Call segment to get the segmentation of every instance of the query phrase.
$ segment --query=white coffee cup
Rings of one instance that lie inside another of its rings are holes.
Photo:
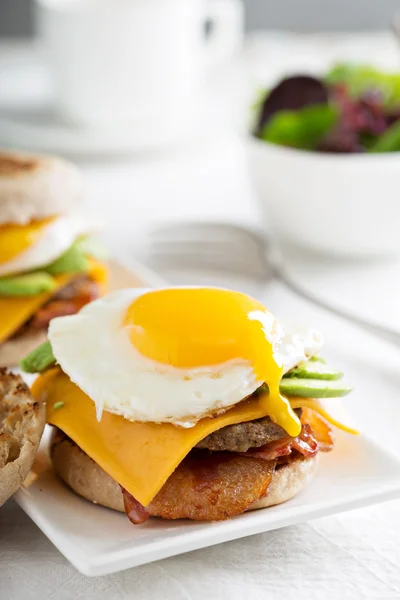
[[[226,60],[240,47],[243,29],[243,8],[240,0],[36,0],[38,23],[55,86],[55,98],[56,110],[63,119],[80,125],[91,126],[113,126],[126,123],[149,123],[153,129],[157,127],[186,127],[194,112],[193,108],[204,87],[205,75],[210,68]],[[204,31],[206,20],[212,23],[211,34],[206,38]]]

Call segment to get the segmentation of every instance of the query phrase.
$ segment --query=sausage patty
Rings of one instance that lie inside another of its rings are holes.
[[[212,433],[198,443],[196,447],[216,451],[245,452],[250,448],[260,447],[270,442],[275,441],[287,436],[287,432],[277,424],[273,423],[269,417],[256,420],[227,426]],[[301,409],[294,410],[298,416],[301,414]]]

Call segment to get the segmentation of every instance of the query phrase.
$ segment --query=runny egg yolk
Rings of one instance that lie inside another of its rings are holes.
[[[220,364],[230,360],[243,359],[251,364],[258,381],[267,383],[270,393],[260,395],[260,401],[265,403],[267,414],[293,437],[300,433],[301,425],[297,415],[293,412],[287,399],[280,395],[279,386],[283,372],[282,366],[278,365],[274,357],[273,340],[275,333],[276,322],[273,316],[261,303],[242,293],[214,288],[171,288],[148,292],[140,296],[129,306],[124,319],[124,326],[128,327],[131,343],[142,355],[157,362],[179,368],[201,367]]]
[[[47,227],[56,217],[51,217],[45,219],[33,221],[27,225],[8,224],[4,225],[0,225],[0,264],[4,264],[12,260],[32,246],[37,243],[44,233]]]

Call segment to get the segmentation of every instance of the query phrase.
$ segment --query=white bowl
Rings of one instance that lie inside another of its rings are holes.
[[[331,154],[303,151],[271,144],[251,137],[249,141],[249,166],[267,226],[282,241],[321,253],[345,257],[372,257],[380,255],[400,254],[400,153],[375,154]]]

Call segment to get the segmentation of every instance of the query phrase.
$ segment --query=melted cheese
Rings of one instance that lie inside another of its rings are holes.
[[[322,407],[318,401],[313,399],[297,398],[291,398],[290,403],[293,409],[304,407],[310,408],[316,412],[324,419],[329,422],[333,426],[353,435],[359,435],[359,431],[355,429],[345,425],[335,419]]]
[[[6,297],[0,296],[0,344],[11,336],[29,319],[36,313],[38,309],[42,306],[63,287],[76,277],[76,274],[65,274],[54,277],[57,286],[50,291],[39,294],[35,296],[15,297]],[[105,292],[105,286],[107,279],[107,268],[105,264],[91,259],[91,263],[89,276],[100,284],[102,291]]]
[[[167,423],[161,424],[128,421],[121,416],[104,411],[101,421],[97,421],[94,402],[59,369],[54,369],[41,376],[35,381],[32,391],[37,400],[47,402],[47,419],[49,423],[58,427],[67,435],[106,472],[131,493],[144,507],[152,500],[178,465],[197,443],[211,433],[225,426],[256,419],[266,416],[262,394],[242,402],[222,415],[215,418],[205,418],[192,428],[184,429]],[[301,403],[303,399],[296,399],[297,403]]]
[[[109,270],[107,264],[99,261],[93,258],[89,258],[89,267],[88,276],[98,283],[101,284],[107,284],[109,276]]]

